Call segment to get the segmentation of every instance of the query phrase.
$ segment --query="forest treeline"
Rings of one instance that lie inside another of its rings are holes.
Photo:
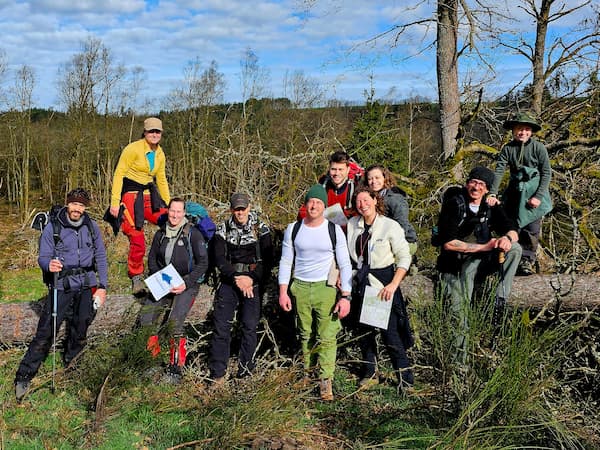
[[[439,113],[436,103],[407,103],[391,105],[372,100],[361,106],[340,105],[320,108],[297,108],[287,99],[265,99],[236,104],[205,106],[181,110],[155,112],[164,122],[165,132],[161,144],[167,156],[167,174],[173,193],[201,202],[211,208],[223,207],[233,191],[251,192],[256,207],[276,227],[292,221],[306,190],[326,169],[329,153],[341,149],[346,150],[362,164],[383,163],[395,173],[401,186],[410,196],[411,218],[419,230],[421,241],[427,245],[430,229],[439,207],[440,194],[447,185],[462,182],[462,175],[474,164],[493,165],[495,154],[509,137],[501,124],[516,107],[516,102],[509,98],[494,104],[463,105],[474,116],[463,124],[456,155],[447,161],[440,153]],[[33,109],[20,112],[11,110],[0,115],[0,131],[7,137],[0,161],[0,195],[25,223],[34,209],[62,202],[66,192],[76,186],[86,187],[94,194],[94,211],[99,217],[109,203],[112,175],[123,146],[141,136],[144,115],[112,114],[78,111],[60,112]],[[543,247],[555,270],[598,271],[600,216],[595,200],[600,190],[600,159],[597,138],[600,93],[595,89],[591,98],[577,98],[554,104],[553,113],[546,118],[539,138],[548,146],[554,173],[551,189],[555,208],[546,220]],[[423,262],[432,261],[433,250],[422,244]]]

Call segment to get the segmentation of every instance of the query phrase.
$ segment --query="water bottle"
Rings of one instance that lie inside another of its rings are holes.
[[[101,305],[101,301],[99,296],[97,295],[96,294],[93,298],[93,308],[96,312]]]

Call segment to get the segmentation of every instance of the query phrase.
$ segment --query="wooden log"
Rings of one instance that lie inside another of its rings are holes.
[[[519,308],[539,309],[549,302],[552,306],[559,298],[562,311],[590,310],[600,306],[600,277],[597,273],[588,275],[536,275],[515,278],[510,303]],[[44,301],[7,304],[0,304],[0,343],[7,345],[28,342],[33,336]],[[134,324],[141,304],[133,296],[124,294],[109,295],[106,303],[98,312],[97,316],[89,330],[89,337],[98,334],[113,333],[117,331],[130,329]],[[402,283],[403,294],[413,302],[433,300],[433,284],[431,279],[421,274],[408,276]],[[199,323],[205,319],[212,305],[213,293],[207,286],[202,285],[197,298],[187,318],[188,323]],[[274,286],[265,297],[264,302],[275,301],[276,287]]]

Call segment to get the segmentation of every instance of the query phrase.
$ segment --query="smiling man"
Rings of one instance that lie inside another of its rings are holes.
[[[522,250],[518,242],[517,224],[508,217],[501,205],[489,206],[485,199],[494,181],[494,172],[484,167],[475,167],[469,174],[466,184],[458,194],[444,198],[438,221],[438,227],[441,249],[436,266],[440,274],[440,285],[443,295],[450,298],[452,314],[457,323],[457,352],[461,363],[466,359],[466,339],[468,327],[468,313],[474,288],[474,280],[479,273],[490,273],[500,270],[501,282],[496,294],[496,314],[501,315],[512,286],[512,281],[520,260]],[[505,253],[505,261],[499,266],[499,252]]]
[[[306,218],[289,225],[284,234],[278,279],[279,285],[279,304],[284,311],[289,312],[295,306],[303,356],[304,370],[307,375],[319,365],[319,385],[321,399],[328,401],[333,400],[332,382],[335,368],[337,343],[337,335],[341,328],[340,320],[350,312],[350,301],[352,270],[345,236],[341,228],[324,218],[324,212],[327,200],[327,194],[322,186],[318,184],[310,188],[305,197]],[[337,298],[337,288],[328,284],[328,275],[335,258],[339,271],[341,296]]]
[[[251,211],[250,196],[244,193],[234,193],[230,199],[231,217],[219,225],[212,241],[212,255],[220,276],[220,283],[217,290],[214,302],[213,322],[214,328],[210,346],[209,363],[210,374],[214,388],[224,384],[230,354],[231,330],[235,312],[239,309],[238,318],[241,325],[241,340],[238,361],[237,377],[242,378],[251,375],[255,365],[254,355],[257,343],[257,331],[261,310],[261,293],[270,274],[273,263],[273,246],[269,227],[258,219],[257,214]]]
[[[36,333],[17,371],[15,381],[15,392],[17,401],[21,401],[28,391],[32,380],[48,353],[63,320],[67,321],[63,358],[65,368],[81,352],[86,344],[87,331],[95,316],[95,308],[103,305],[106,298],[106,289],[108,276],[106,251],[98,225],[92,221],[85,211],[90,202],[90,195],[84,189],[78,188],[67,193],[66,204],[44,229],[41,236],[38,263],[42,270],[53,275],[46,303],[39,320]],[[93,295],[98,298],[98,304],[94,306]]]
[[[356,189],[355,180],[349,178],[351,157],[344,151],[337,151],[330,155],[328,173],[322,176],[319,182],[325,190],[327,194],[325,207],[331,206],[339,202],[345,215],[349,218],[357,214],[352,205],[352,198]],[[302,205],[299,211],[298,218],[302,219],[306,217],[306,205]]]

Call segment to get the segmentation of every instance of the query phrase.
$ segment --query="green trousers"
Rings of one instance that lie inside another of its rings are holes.
[[[337,345],[337,335],[341,328],[340,319],[332,314],[336,299],[336,289],[326,285],[326,281],[318,282],[306,282],[295,279],[290,288],[291,293],[295,299],[299,332],[305,370],[310,370],[319,363],[319,375],[321,379],[333,378],[335,368]]]

